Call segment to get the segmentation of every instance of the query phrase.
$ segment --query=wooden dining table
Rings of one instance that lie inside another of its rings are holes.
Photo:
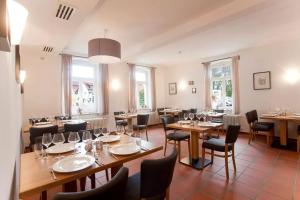
[[[76,185],[76,180],[81,178],[86,177],[101,171],[111,168],[111,172],[112,176],[116,174],[118,170],[122,167],[124,163],[143,157],[163,149],[163,146],[154,144],[143,140],[141,142],[141,150],[137,153],[129,155],[124,156],[116,155],[111,154],[108,150],[97,150],[98,159],[99,161],[94,163],[91,167],[85,169],[77,172],[67,173],[60,173],[54,172],[57,179],[54,179],[50,169],[54,163],[58,161],[58,155],[53,154],[49,154],[48,159],[38,158],[34,152],[22,154],[21,156],[20,177],[20,189],[19,196],[20,198],[29,197],[36,194],[46,191],[54,187],[61,186],[65,186],[75,181],[75,188],[63,187],[63,191],[69,192],[73,192],[77,190]],[[122,135],[120,141],[108,144],[111,147],[122,143],[135,142],[130,136]],[[91,152],[86,152],[84,147],[84,143],[77,143],[80,154],[95,155]],[[74,152],[70,152],[72,153],[62,154],[62,155],[66,156],[74,154]]]
[[[174,115],[178,115],[181,111],[182,113],[182,110],[176,109],[166,109],[159,111],[162,112],[166,114]]]
[[[211,163],[211,161],[207,159],[205,159],[204,164],[204,166],[202,166],[202,159],[204,159],[199,156],[199,138],[200,134],[202,134],[202,138],[204,138],[204,134],[208,134],[212,133],[213,130],[222,128],[224,124],[220,123],[217,123],[201,122],[194,125],[186,124],[182,124],[177,122],[166,126],[173,129],[185,131],[190,133],[191,147],[191,155],[183,158],[179,161],[184,164],[192,167],[199,170],[203,169]]]
[[[123,120],[127,120],[128,124],[128,125],[132,126],[133,124],[133,119],[136,118],[137,118],[137,113],[127,113],[125,114],[115,115],[115,118],[118,119]]]
[[[296,115],[278,116],[280,115],[272,116],[263,115],[260,117],[261,119],[277,121],[278,123],[279,133],[280,141],[280,145],[285,146],[287,145],[288,133],[288,122],[291,122],[300,123],[300,116]]]

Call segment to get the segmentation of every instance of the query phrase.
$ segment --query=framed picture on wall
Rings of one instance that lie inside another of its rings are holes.
[[[256,90],[262,90],[271,89],[271,72],[269,71],[264,71],[266,72],[261,72],[253,73],[253,89]]]
[[[177,93],[177,87],[176,83],[169,83],[169,95],[176,95]]]

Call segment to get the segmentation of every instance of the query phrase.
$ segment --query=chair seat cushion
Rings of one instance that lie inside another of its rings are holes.
[[[125,199],[128,200],[139,200],[140,194],[140,173],[137,173],[133,175],[129,177],[128,176],[128,180],[125,195]]]
[[[116,125],[127,126],[128,124],[129,123],[125,120],[117,120],[116,123]]]
[[[202,145],[202,149],[203,148],[219,151],[221,152],[225,152],[225,140],[223,139],[217,139],[213,138],[206,141],[203,141]],[[228,144],[228,149],[229,151],[232,150],[232,145],[230,144]]]
[[[167,134],[167,139],[172,140],[178,141],[183,140],[189,139],[190,137],[191,136],[187,133],[177,131]]]
[[[271,131],[274,127],[274,123],[268,122],[258,122],[254,124],[253,129],[255,131]]]
[[[147,125],[133,125],[133,129],[136,130],[142,130],[147,128]]]

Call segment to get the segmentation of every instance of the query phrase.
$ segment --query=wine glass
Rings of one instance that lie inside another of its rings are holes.
[[[44,133],[42,137],[42,143],[46,148],[46,149],[51,145],[52,141],[52,137],[51,133]],[[48,156],[46,153],[46,158],[47,160]]]
[[[33,149],[36,155],[36,159],[40,159],[42,156],[43,147],[42,142],[42,136],[38,137],[36,137],[35,140],[35,142],[33,146]]]
[[[102,132],[104,136],[104,137],[108,137],[108,136],[110,133],[108,128],[104,128],[103,127]]]
[[[194,118],[194,113],[189,113],[189,119],[192,121]]]
[[[183,115],[185,122],[188,118],[188,113],[184,113],[184,117]]]
[[[90,132],[91,131],[83,131],[82,134],[82,141],[86,143],[91,140],[92,140],[92,136]]]
[[[78,143],[80,140],[80,138],[78,132],[70,132],[68,139],[68,142],[72,144],[74,144],[75,147],[77,142]]]
[[[122,125],[117,125],[116,128],[116,132],[119,136],[120,135],[124,134],[124,129]]]
[[[56,145],[60,145],[64,143],[65,142],[65,138],[63,134],[64,133],[57,133],[55,134],[54,135],[52,141],[52,143]]]
[[[96,136],[96,140],[102,133],[102,128],[96,128],[98,129],[94,129],[94,135]]]
[[[197,114],[196,115],[197,119],[200,121],[202,116],[202,115],[203,114],[199,113]]]

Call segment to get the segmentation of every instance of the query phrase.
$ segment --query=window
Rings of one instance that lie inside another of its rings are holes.
[[[81,58],[73,58],[72,63],[73,61],[72,68],[72,114],[75,115],[86,114],[97,113],[98,107],[97,109],[98,103],[98,92],[99,90],[98,85],[97,74],[99,73],[98,66],[90,62],[89,60]]]
[[[231,76],[232,72],[232,63],[231,59],[225,59],[227,60],[215,61],[217,62],[212,62],[210,66],[211,88],[212,108],[215,109],[219,109],[232,110],[232,80]]]
[[[135,73],[136,85],[136,96],[137,108],[140,109],[149,109],[151,105],[151,92],[150,75],[150,71],[149,69],[145,67],[141,67],[137,66],[136,69]]]

